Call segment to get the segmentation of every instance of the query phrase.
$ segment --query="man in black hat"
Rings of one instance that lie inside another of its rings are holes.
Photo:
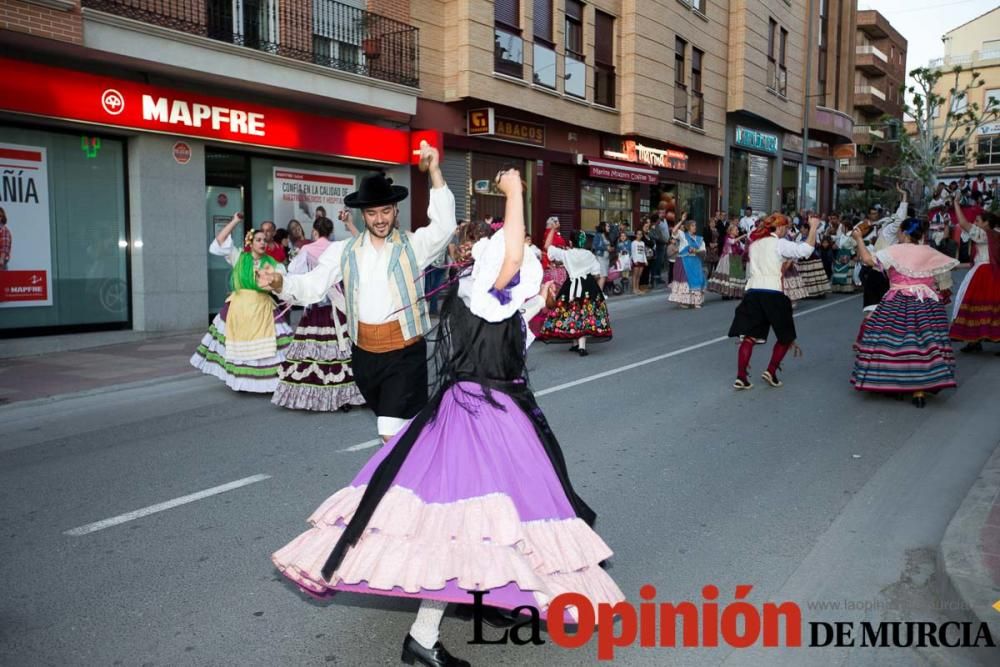
[[[258,286],[276,292],[282,300],[304,305],[321,301],[331,287],[343,280],[349,333],[354,345],[352,356],[354,378],[369,407],[376,413],[379,435],[387,442],[428,402],[427,352],[424,335],[430,328],[422,271],[446,249],[456,228],[455,201],[440,170],[438,150],[421,141],[421,168],[427,167],[431,182],[428,211],[430,224],[414,232],[398,230],[398,203],[408,196],[407,188],[395,185],[382,172],[365,177],[358,191],[345,197],[346,206],[361,210],[366,231],[352,239],[331,243],[320,257],[316,269],[306,274],[288,277],[264,269],[259,273]]]

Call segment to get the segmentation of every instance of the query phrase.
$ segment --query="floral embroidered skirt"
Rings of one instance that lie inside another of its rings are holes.
[[[567,280],[559,290],[555,308],[549,311],[542,325],[538,338],[546,342],[570,342],[583,336],[592,337],[599,340],[611,340],[612,332],[604,294],[600,289],[594,276],[589,275],[579,280]],[[583,292],[571,298],[574,284]]]

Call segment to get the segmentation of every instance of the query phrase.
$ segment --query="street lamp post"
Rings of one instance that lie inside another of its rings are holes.
[[[806,67],[804,101],[803,134],[802,158],[800,178],[799,210],[806,209],[806,187],[808,180],[808,168],[809,125],[811,98],[812,54],[814,34],[813,29],[813,12],[814,0],[807,0],[807,16]]]

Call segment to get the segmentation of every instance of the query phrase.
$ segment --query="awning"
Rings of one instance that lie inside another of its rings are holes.
[[[659,171],[648,167],[641,166],[631,163],[580,155],[577,161],[589,167],[589,177],[634,183],[656,184],[660,181]]]

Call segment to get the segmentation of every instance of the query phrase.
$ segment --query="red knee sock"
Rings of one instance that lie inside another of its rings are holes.
[[[769,373],[773,374],[776,373],[778,367],[792,345],[788,343],[775,342],[770,362],[767,369]]]
[[[747,337],[743,339],[739,347],[738,354],[738,378],[745,379],[747,378],[747,371],[753,351],[754,343],[752,339]]]

